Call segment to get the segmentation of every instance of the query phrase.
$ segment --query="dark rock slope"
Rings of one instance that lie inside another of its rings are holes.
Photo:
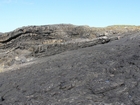
[[[59,25],[54,25],[34,26],[22,27],[15,30],[11,32],[5,33],[3,33],[0,37],[0,69],[2,70],[6,68],[8,68],[12,66],[17,66],[17,65],[29,62],[39,57],[54,55],[65,51],[72,50],[80,48],[92,46],[94,45],[107,43],[112,40],[116,40],[125,35],[124,33],[133,34],[131,33],[135,31],[134,30],[131,26],[131,28],[121,27],[123,28],[113,28],[109,27],[105,28],[95,28],[87,26],[77,26],[69,24],[57,24]]]
[[[15,59],[12,59],[14,63],[18,63],[15,67],[9,66],[11,70],[0,73],[0,104],[3,105],[140,105],[140,41],[140,32],[136,31],[123,33],[112,35],[99,33],[94,31],[95,33],[95,38],[88,38],[82,42],[83,37],[79,36],[80,37],[75,36],[71,38],[68,33],[64,39],[62,35],[61,40],[67,40],[59,45],[57,41],[52,44],[49,44],[53,42],[47,42],[47,49],[43,52],[36,52],[32,55],[33,61],[31,62],[26,62],[31,56],[31,52],[27,49],[31,46],[36,46],[43,40],[50,38],[50,36],[45,37],[39,36],[43,34],[32,37],[27,38],[23,39],[27,36],[23,33],[15,37],[16,34],[5,33],[5,34],[1,40],[1,57],[6,58],[5,54],[11,56],[11,58],[7,57],[7,59],[11,59],[12,57]],[[58,51],[59,54],[55,53],[50,53],[46,58],[47,52],[53,52]],[[11,48],[7,46],[10,46],[14,49],[10,51],[12,52],[4,53]],[[40,42],[36,39],[37,36],[42,37],[40,40]],[[47,50],[49,49],[48,45],[51,45],[52,50]],[[22,35],[24,36],[21,41],[20,38]],[[27,44],[27,42],[31,43],[33,40],[33,44]],[[78,26],[71,26],[76,28]],[[10,41],[13,44],[9,44]],[[16,55],[15,52],[19,52]],[[22,62],[25,62],[23,65]],[[113,40],[118,39],[120,40]]]

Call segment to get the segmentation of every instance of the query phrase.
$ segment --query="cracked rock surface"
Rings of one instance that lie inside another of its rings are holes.
[[[124,37],[119,39],[120,40],[115,40],[105,44],[97,44],[96,46],[92,46],[84,48],[74,49],[76,50],[62,52],[62,53],[46,57],[36,59],[32,64],[24,66],[19,66],[17,70],[13,70],[0,73],[0,104],[3,105],[140,105],[140,32],[135,32],[130,35],[126,34]],[[22,59],[24,63],[25,61],[24,56],[19,57],[15,57],[20,63],[20,59]],[[24,54],[30,54],[30,52],[24,49],[25,53],[21,52]]]

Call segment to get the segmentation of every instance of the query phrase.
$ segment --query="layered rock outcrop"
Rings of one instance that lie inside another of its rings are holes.
[[[123,26],[120,28],[115,26],[111,27],[102,28],[98,28],[86,26],[77,26],[69,24],[58,24],[54,25],[34,26],[21,27],[11,32],[6,33],[2,33],[0,37],[0,65],[1,69],[10,67],[10,66],[24,63],[29,62],[39,57],[48,56],[60,53],[68,50],[72,50],[80,48],[87,47],[99,44],[103,44],[108,42],[112,40],[116,40],[125,35],[127,35],[122,33],[125,33],[132,34],[132,32],[136,31],[140,28],[135,28]]]
[[[68,50],[76,49],[80,47],[85,47],[94,45],[98,43],[104,43],[110,40],[106,37],[104,37],[106,35],[99,33],[93,27],[93,29],[88,26],[78,26],[67,24],[69,25],[64,24],[61,24],[57,25],[50,25],[38,26],[34,26],[22,27],[15,30],[11,32],[5,33],[3,33],[0,37],[0,67],[1,69],[10,67],[10,66],[19,64],[23,63],[28,62],[36,58],[36,57],[40,57],[52,55]],[[100,39],[96,40],[94,39],[98,38],[99,38]],[[103,38],[101,38],[98,37],[102,37]]]
[[[104,44],[99,44],[95,46],[84,48],[76,49],[86,44],[84,43],[79,43],[77,38],[74,45],[70,40],[66,45],[66,47],[59,45],[58,49],[68,49],[72,48],[77,50],[68,51],[57,54],[52,56],[44,57],[37,59],[40,55],[36,52],[35,55],[36,60],[30,65],[26,65],[22,66],[18,66],[18,69],[14,68],[11,70],[6,72],[0,73],[0,104],[3,105],[140,105],[140,43],[140,32],[136,32],[130,33],[121,34],[125,36],[118,40],[112,41],[108,43]],[[24,63],[26,59],[27,60],[26,56],[21,56],[26,53],[30,50],[21,49],[17,48],[11,52],[14,52],[12,56],[18,51],[21,57],[16,57],[15,60],[19,61],[22,59]],[[56,49],[57,44],[51,47],[53,52],[60,51]],[[87,41],[87,45],[90,43],[94,41]],[[44,56],[46,55],[42,52],[39,53]],[[96,42],[100,42],[98,38]],[[100,40],[105,43],[106,41]],[[73,47],[76,45],[78,47]]]

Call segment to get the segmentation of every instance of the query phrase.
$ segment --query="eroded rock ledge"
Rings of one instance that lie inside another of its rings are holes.
[[[114,26],[110,27],[102,28],[98,28],[86,26],[77,26],[69,24],[58,24],[56,25],[52,25],[36,26],[32,26],[22,27],[15,30],[11,32],[5,33],[1,33],[0,38],[0,64],[1,70],[5,68],[7,68],[13,65],[18,65],[24,63],[29,62],[39,57],[48,56],[60,53],[65,51],[70,50],[92,46],[99,44],[103,44],[113,40],[117,40],[124,36],[124,35],[131,34],[139,30],[139,27],[135,28],[123,26],[119,27]]]

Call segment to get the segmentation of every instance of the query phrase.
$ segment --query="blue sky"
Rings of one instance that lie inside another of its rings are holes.
[[[11,31],[19,27],[31,25],[39,25],[56,24],[63,23],[79,25],[88,25],[94,27],[102,27],[110,25],[119,25],[117,24],[126,25],[140,25],[140,0],[0,0],[0,32],[6,32]]]

